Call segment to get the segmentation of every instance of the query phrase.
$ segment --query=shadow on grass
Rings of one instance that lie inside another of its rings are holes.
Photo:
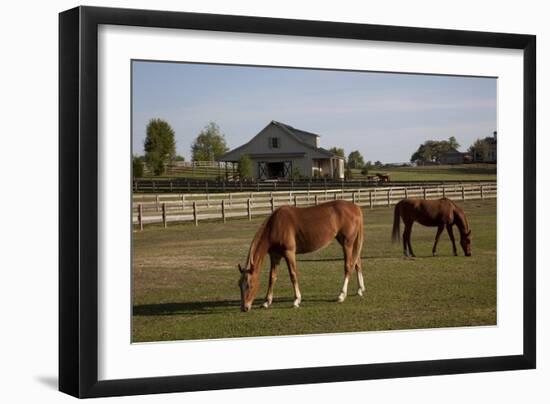
[[[338,261],[343,263],[344,260],[343,255],[342,257],[324,258],[297,258],[296,261],[299,262],[336,262]],[[400,255],[390,256],[381,256],[383,255],[377,256],[372,256],[368,255],[370,256],[362,256],[361,258],[362,260],[379,259],[394,259],[401,258],[401,256]]]
[[[240,311],[240,300],[228,300],[224,301],[209,301],[187,302],[179,302],[152,304],[138,305],[133,305],[133,316],[160,316],[183,315],[199,315],[221,313],[227,313],[228,310],[236,312]],[[330,302],[336,302],[335,298],[322,297],[318,296],[307,298],[307,302],[325,303]],[[288,303],[289,308],[292,304],[294,298],[275,298],[272,304],[276,306],[281,303]],[[253,309],[259,308],[263,302],[262,298],[254,301]],[[282,305],[280,307],[287,307]]]

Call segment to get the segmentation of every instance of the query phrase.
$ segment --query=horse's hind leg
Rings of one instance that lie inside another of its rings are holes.
[[[434,244],[432,250],[432,255],[435,256],[436,254],[437,245],[441,234],[442,233],[445,226],[443,225],[445,224],[442,224],[438,226],[438,229],[436,235]]]
[[[285,254],[285,258],[288,268],[290,277],[294,290],[295,299],[293,303],[294,307],[298,308],[301,302],[301,294],[299,288],[297,276],[297,270],[295,252],[293,251],[287,251]]]
[[[357,276],[358,286],[359,286],[357,294],[361,297],[363,297],[365,291],[365,287],[364,282],[362,271],[362,267],[360,258],[359,257],[355,266]]]
[[[344,256],[344,281],[341,292],[336,300],[340,303],[344,301],[347,295],[347,290],[349,281],[350,273],[355,265],[353,261],[353,242],[348,242],[350,241],[346,240],[341,244],[343,244]]]
[[[413,223],[411,222],[407,222],[406,224],[405,222],[405,227],[403,235],[404,253],[405,257],[406,256],[416,257],[412,249],[411,240],[412,227]],[[408,247],[408,251],[407,253],[407,249]]]
[[[280,264],[281,256],[276,254],[270,254],[271,263],[268,290],[266,296],[265,301],[261,307],[268,308],[272,304],[273,296],[273,288],[277,278],[277,272],[279,264]]]

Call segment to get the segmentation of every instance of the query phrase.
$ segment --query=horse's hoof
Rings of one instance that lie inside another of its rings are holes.
[[[345,295],[339,295],[337,299],[337,302],[340,303],[344,302],[344,301],[346,297]]]
[[[298,309],[300,307],[299,303],[294,303],[293,306],[294,309]]]
[[[434,251],[432,254],[433,257],[436,257],[437,255],[436,251],[435,253]]]
[[[361,289],[359,289],[357,293],[359,297],[363,298],[364,296],[364,291]]]
[[[269,308],[269,304],[270,305],[267,301],[263,303],[261,307],[265,309]]]

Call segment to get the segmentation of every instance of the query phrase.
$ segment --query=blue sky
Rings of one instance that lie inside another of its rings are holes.
[[[463,152],[478,138],[491,135],[497,128],[496,79],[467,77],[278,68],[133,61],[133,74],[133,153],[142,155],[146,125],[151,118],[165,119],[175,130],[177,153],[189,160],[191,144],[202,128],[212,120],[219,125],[229,147],[234,148],[248,141],[273,119],[321,135],[320,142],[322,147],[343,147],[347,155],[354,150],[359,150],[366,160],[388,162],[407,162],[412,154],[426,139],[444,139],[455,135]]]

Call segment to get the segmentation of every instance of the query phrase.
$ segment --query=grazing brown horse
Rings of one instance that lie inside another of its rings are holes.
[[[241,311],[249,311],[259,288],[259,275],[264,257],[269,254],[271,262],[268,290],[262,307],[267,308],[271,305],[273,297],[273,288],[276,280],[278,265],[283,257],[286,262],[294,291],[295,300],[293,306],[298,308],[302,300],[297,277],[296,254],[309,253],[326,246],[335,238],[343,248],[344,256],[344,282],[341,292],[338,297],[338,302],[343,302],[346,297],[350,274],[355,267],[359,286],[358,294],[362,296],[365,290],[362,274],[361,259],[361,252],[363,240],[363,217],[360,207],[350,202],[339,200],[321,204],[317,206],[301,208],[290,206],[283,206],[275,210],[267,220],[258,229],[251,243],[245,268],[238,266],[241,273],[239,284],[241,295]]]
[[[413,252],[410,239],[413,223],[416,221],[425,226],[439,227],[438,228],[431,254],[436,255],[436,250],[439,238],[444,228],[447,229],[453,248],[453,252],[456,257],[457,253],[452,227],[455,224],[460,231],[460,243],[466,256],[471,256],[471,231],[464,211],[450,200],[446,198],[435,200],[413,199],[405,199],[401,201],[395,206],[392,238],[394,242],[399,242],[400,222],[400,218],[403,220],[405,227],[403,234],[403,247],[405,256],[415,256]]]

